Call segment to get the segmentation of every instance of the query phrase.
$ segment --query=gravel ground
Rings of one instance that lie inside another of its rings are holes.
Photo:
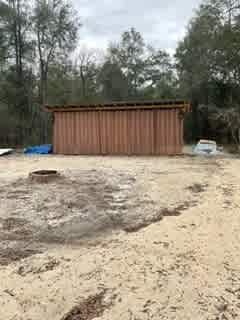
[[[134,320],[141,319],[240,319],[240,269],[239,180],[239,160],[235,158],[165,157],[79,157],[49,156],[37,157],[9,156],[0,158],[0,319],[35,320],[46,319],[57,320],[124,319]],[[29,171],[54,168],[61,172],[61,178],[48,184],[33,183],[28,178]]]

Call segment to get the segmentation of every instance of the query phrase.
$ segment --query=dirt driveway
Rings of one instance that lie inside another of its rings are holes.
[[[240,222],[239,217],[240,195],[240,159],[209,159],[185,157],[168,158],[68,157],[59,156],[35,157],[11,156],[0,158],[0,320],[38,320],[42,319],[61,320],[88,320],[96,318],[108,320],[169,319],[240,319]],[[58,169],[62,175],[58,180],[49,184],[40,184],[29,181],[28,172],[38,169]]]

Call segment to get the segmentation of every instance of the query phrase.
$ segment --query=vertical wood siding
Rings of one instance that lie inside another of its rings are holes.
[[[96,155],[101,154],[105,155],[109,154],[114,155],[173,155],[181,154],[183,145],[183,120],[179,116],[179,109],[169,108],[171,109],[137,110],[132,110],[74,111],[54,112],[54,153],[59,154],[91,154]]]

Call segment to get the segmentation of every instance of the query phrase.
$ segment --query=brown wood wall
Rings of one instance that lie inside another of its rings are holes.
[[[120,155],[174,155],[181,154],[183,145],[183,119],[179,116],[180,108],[172,108],[170,109],[125,110],[79,111],[72,111],[54,112],[54,153],[59,154],[88,154],[97,155],[101,154]]]

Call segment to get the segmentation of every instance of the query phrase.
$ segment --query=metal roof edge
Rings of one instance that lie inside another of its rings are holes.
[[[189,111],[190,107],[190,103],[186,101],[182,100],[164,100],[160,101],[147,101],[135,102],[129,101],[115,102],[99,103],[79,104],[57,105],[47,105],[43,106],[44,110],[50,112],[78,111],[83,111],[106,110],[121,110],[144,109],[160,109],[181,108],[186,110],[184,111]]]

